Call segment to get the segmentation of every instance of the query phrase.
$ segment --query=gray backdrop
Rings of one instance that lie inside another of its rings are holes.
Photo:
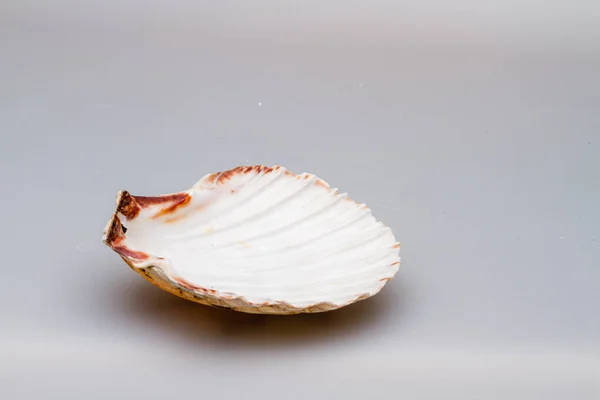
[[[180,396],[202,398],[357,399],[393,397],[411,399],[600,399],[600,4],[596,1],[333,1],[90,1],[58,0],[53,2],[4,0],[0,6],[0,135],[2,287],[0,297],[0,398],[74,398],[97,399]],[[262,317],[210,309],[175,298],[143,281],[100,241],[119,189],[146,196],[186,189],[205,174],[241,165],[259,163],[314,173],[372,208],[374,215],[391,227],[403,245],[403,265],[395,280],[374,298],[336,312],[312,316]]]

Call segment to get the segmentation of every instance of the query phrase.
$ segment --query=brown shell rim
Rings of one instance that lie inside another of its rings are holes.
[[[380,285],[373,294],[365,293],[356,296],[351,300],[345,303],[337,304],[330,302],[322,302],[303,307],[297,307],[283,301],[256,303],[250,302],[242,296],[218,292],[193,285],[180,278],[171,278],[160,266],[154,265],[143,267],[135,267],[133,260],[160,259],[142,252],[130,250],[118,244],[125,238],[126,231],[119,217],[120,213],[128,220],[136,218],[142,208],[155,205],[169,205],[162,212],[168,212],[169,208],[174,208],[189,201],[189,196],[186,192],[182,192],[151,197],[143,196],[134,196],[122,189],[117,195],[115,211],[106,226],[103,235],[103,242],[114,251],[118,253],[124,262],[149,282],[162,289],[181,298],[205,305],[222,308],[227,308],[242,312],[260,314],[277,314],[284,315],[291,314],[324,312],[338,309],[374,296],[380,292],[388,281],[392,280],[395,274],[388,278],[382,279]],[[286,174],[298,179],[311,177],[316,179],[316,185],[331,191],[329,184],[312,174],[295,174],[280,166],[267,167],[261,164],[251,166],[240,166],[223,172],[219,172],[208,175],[199,182],[205,180],[214,185],[223,184],[236,174],[244,174],[252,172],[265,173],[281,170]],[[348,197],[346,199],[370,211],[366,205],[357,203]],[[400,248],[398,241],[393,247]],[[400,258],[393,265],[400,264]]]

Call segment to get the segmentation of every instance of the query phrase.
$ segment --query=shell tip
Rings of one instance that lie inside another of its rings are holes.
[[[124,190],[120,190],[117,195],[116,203],[116,213],[122,214],[127,220],[131,220],[137,216],[141,209],[140,204],[136,200],[128,191]]]
[[[104,230],[102,240],[107,246],[112,247],[115,242],[125,237],[125,229],[122,224],[116,212],[115,212],[107,224]]]

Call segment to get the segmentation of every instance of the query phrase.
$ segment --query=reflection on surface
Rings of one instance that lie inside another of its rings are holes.
[[[191,346],[210,340],[213,344],[246,345],[268,344],[268,347],[315,344],[375,330],[378,323],[382,323],[393,314],[396,320],[405,308],[406,296],[401,287],[401,278],[398,277],[387,284],[380,293],[371,298],[332,312],[286,316],[249,314],[200,305],[177,297],[163,291],[140,279],[128,280],[116,280],[105,295],[112,300],[115,314],[131,323],[139,324],[145,329],[155,330],[169,338],[184,338]]]

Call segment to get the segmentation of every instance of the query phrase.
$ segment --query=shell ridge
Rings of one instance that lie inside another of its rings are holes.
[[[341,199],[334,198],[332,202],[328,203],[324,206],[308,215],[299,218],[285,225],[267,232],[262,233],[251,237],[244,238],[244,241],[248,242],[282,233],[287,231],[291,229],[295,229],[299,224],[311,219],[312,219],[326,211],[337,204]],[[215,248],[224,248],[236,245],[239,241],[232,241],[230,242],[219,246],[215,246]],[[318,195],[313,198],[309,201],[314,201],[320,197],[320,195]]]
[[[227,211],[233,209],[239,209],[245,203],[251,199],[255,198],[261,194],[265,188],[269,187],[280,179],[281,174],[278,174],[261,189],[254,192],[248,196],[242,199],[237,202],[226,207],[224,206],[218,209],[219,213],[212,217],[209,223],[205,224],[180,235],[174,235],[169,238],[178,240],[187,241],[195,240],[198,236],[202,237],[205,234],[207,227],[213,224],[223,217],[227,215]],[[213,235],[217,233],[217,230],[214,230],[210,233]],[[261,177],[265,176],[262,174],[257,174]]]
[[[342,230],[347,228],[359,222],[360,222],[366,218],[370,217],[370,213],[366,212],[363,212],[356,217],[344,223],[339,225],[335,228],[313,237],[302,242],[282,247],[279,248],[270,252],[272,254],[277,254],[291,250],[299,250],[308,246],[316,241],[337,233]],[[247,255],[243,257],[247,259],[250,258],[261,257],[261,255]],[[267,243],[277,242],[277,237],[272,241]],[[349,212],[355,210],[347,210]],[[245,240],[251,240],[250,238]]]
[[[261,234],[248,238],[246,238],[246,241],[251,241],[265,237],[283,233],[290,230],[297,229],[298,225],[304,222],[312,220],[327,211],[339,204],[344,198],[340,195],[338,196],[332,196],[333,200],[322,207],[320,209],[302,217],[277,229]],[[330,221],[334,218],[331,218],[326,221]]]
[[[302,242],[293,244],[289,246],[283,247],[273,251],[272,253],[275,254],[290,250],[291,249],[300,249],[319,240],[329,236],[349,227],[362,220],[369,217],[371,215],[368,213],[361,213],[356,217],[339,225],[332,229]],[[344,216],[347,212],[348,214],[356,210],[349,210],[344,213]],[[327,221],[331,221],[332,218]]]
[[[375,242],[385,236],[388,236],[389,232],[384,229],[378,229],[379,227],[373,227],[362,232],[367,233],[375,232],[379,231],[375,236],[371,237],[366,237],[359,241],[359,243],[352,243],[345,247],[340,250],[326,253],[322,256],[322,259],[327,259],[332,257],[337,256],[351,250],[359,249],[363,247],[368,244]]]
[[[259,219],[265,215],[270,213],[272,208],[278,207],[292,199],[300,193],[306,190],[313,185],[310,183],[305,185],[304,185],[278,202],[273,204],[269,207],[244,219],[233,222],[226,226],[218,229],[213,230],[211,234],[215,235],[230,231],[232,227],[239,225],[245,224],[252,221],[256,224],[256,219]]]
[[[342,260],[337,263],[332,261],[348,252],[359,249],[363,246],[348,246],[338,251],[329,253],[320,257],[320,259],[312,264],[314,269],[323,269],[332,264],[347,263],[347,261]],[[284,266],[272,264],[266,267],[258,267],[253,269],[252,273],[248,273],[251,275],[258,273],[264,273],[276,270],[279,272],[296,269],[303,266],[306,263],[303,261],[299,261],[295,262],[287,262]],[[399,259],[399,250],[391,247],[392,246],[382,246],[380,251],[383,255],[380,257],[385,258],[393,256],[395,260]],[[352,259],[352,263],[355,264],[366,262],[372,259],[371,251],[366,256],[358,257]],[[221,272],[218,276],[240,276],[239,271],[233,270],[229,274]],[[242,257],[237,260],[232,261],[230,265],[239,265],[240,261],[244,261],[246,259]],[[369,239],[369,243],[374,243],[380,239],[382,235]]]
[[[325,259],[334,256],[347,250],[355,249],[377,240],[389,233],[388,230],[384,229],[380,226],[374,226],[362,231],[362,235],[372,234],[374,232],[378,232],[374,237],[366,236],[362,236],[362,240],[355,240],[359,242],[358,246],[353,242],[349,245],[339,250],[332,252],[324,253],[321,259]],[[250,259],[259,260],[265,256],[261,254],[255,255],[244,255],[243,259],[247,260]],[[344,240],[339,240],[328,244],[330,248],[338,247],[338,243],[347,242]],[[289,251],[291,248],[282,248],[277,252]],[[356,222],[361,219],[370,216],[370,214],[364,214],[362,218],[358,218]],[[285,266],[293,267],[299,264],[289,263]],[[231,260],[231,265],[240,261],[238,260]],[[368,239],[364,238],[368,237]]]

